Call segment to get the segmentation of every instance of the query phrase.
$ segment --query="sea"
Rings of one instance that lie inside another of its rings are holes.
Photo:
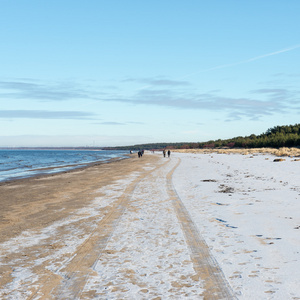
[[[8,150],[0,149],[0,182],[30,177],[42,174],[49,174],[62,172],[89,165],[89,164],[97,162],[107,163],[112,159],[123,159],[127,157],[128,151],[110,150],[33,150]]]

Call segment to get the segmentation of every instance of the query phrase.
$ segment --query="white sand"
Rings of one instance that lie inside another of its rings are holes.
[[[268,155],[257,155],[253,156],[217,154],[175,154],[182,160],[173,177],[173,183],[181,199],[188,210],[222,269],[226,277],[239,299],[300,299],[300,172],[300,162],[288,157],[284,162],[273,162],[274,156]]]

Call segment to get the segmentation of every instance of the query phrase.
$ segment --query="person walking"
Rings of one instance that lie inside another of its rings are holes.
[[[164,148],[163,153],[164,158],[166,155],[166,150]]]
[[[169,149],[167,153],[168,155],[168,157],[170,157],[171,151]]]

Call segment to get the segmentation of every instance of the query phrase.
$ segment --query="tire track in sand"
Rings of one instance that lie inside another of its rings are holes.
[[[186,209],[175,189],[172,182],[172,176],[174,172],[179,165],[181,161],[180,158],[178,162],[175,166],[167,175],[167,184],[168,192],[173,204],[178,220],[181,225],[188,246],[190,250],[194,268],[200,279],[202,279],[204,283],[204,290],[203,295],[204,299],[210,299],[214,300],[219,299],[237,299],[233,292],[217,262],[210,252],[208,246],[193,222],[190,215]]]
[[[47,296],[47,299],[78,299],[89,277],[93,272],[93,266],[97,261],[105,249],[109,240],[116,228],[123,214],[126,209],[137,186],[144,178],[157,169],[161,167],[161,164],[157,164],[154,169],[146,170],[128,186],[122,195],[112,206],[109,211],[99,223],[96,230],[93,231],[90,236],[73,255],[67,266],[63,269],[60,270],[61,275],[53,273],[49,275],[40,288],[33,293],[29,299],[34,299]]]

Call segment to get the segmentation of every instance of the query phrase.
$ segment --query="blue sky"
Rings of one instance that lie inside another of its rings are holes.
[[[108,146],[163,142],[197,142],[263,133],[270,127],[299,123],[300,103],[300,0],[231,1],[217,0],[203,1],[199,0],[179,1],[175,0],[157,1],[93,0],[79,1],[1,0],[0,23],[0,146]]]

